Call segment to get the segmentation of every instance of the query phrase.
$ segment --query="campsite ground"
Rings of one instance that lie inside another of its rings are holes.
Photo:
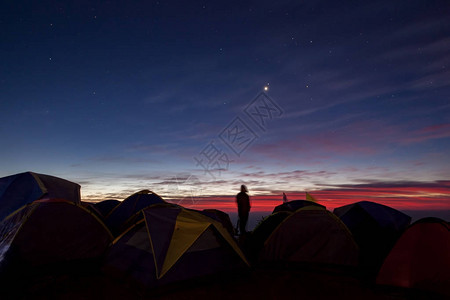
[[[398,289],[376,286],[369,280],[364,280],[352,272],[322,268],[300,267],[292,266],[267,266],[255,268],[238,275],[222,275],[165,287],[142,294],[139,290],[124,282],[110,279],[99,274],[81,275],[65,275],[35,278],[27,284],[21,283],[22,287],[8,294],[11,299],[120,299],[260,299],[410,299],[443,299],[438,296],[422,292],[403,289]]]
[[[440,299],[440,297],[417,291],[390,288],[377,286],[359,278],[352,273],[320,268],[300,268],[284,266],[280,267],[267,267],[254,268],[249,274],[233,279],[218,280],[208,284],[207,282],[177,290],[167,291],[158,296],[157,299],[210,299],[213,294],[215,299],[338,299]]]

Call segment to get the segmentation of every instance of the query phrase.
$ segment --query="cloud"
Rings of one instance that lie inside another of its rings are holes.
[[[446,138],[450,138],[450,122],[445,124],[438,124],[425,127],[414,131],[402,138],[401,141],[402,143],[407,144],[422,143],[430,140]]]
[[[406,86],[410,89],[422,90],[427,89],[434,88],[432,89],[448,87],[450,86],[450,71],[444,70],[439,70],[437,72],[423,76],[411,82]]]
[[[90,159],[89,160],[93,162],[106,163],[111,163],[130,164],[130,163],[137,164],[148,163],[157,164],[161,164],[161,162],[155,159],[143,158],[127,156],[106,155],[104,156],[100,156],[94,157]]]
[[[325,205],[327,209],[331,210],[337,207],[360,201],[371,201],[386,205],[401,210],[450,210],[450,181],[444,181],[426,182],[402,181],[386,182],[381,182],[377,181],[361,184],[323,185],[323,187],[315,190],[311,190],[308,192],[317,199],[319,203]],[[236,210],[234,195],[218,195],[214,196],[209,196],[199,197],[196,202],[194,208],[199,209],[214,208],[232,212]],[[271,194],[261,195],[253,195],[250,193],[252,201],[252,211],[272,211],[274,207],[282,203],[282,191],[272,190]],[[289,200],[305,200],[305,191],[292,191],[286,193]]]
[[[398,39],[404,40],[404,39],[416,41],[417,36],[431,36],[444,29],[448,27],[448,22],[447,18],[439,17],[438,18],[430,19],[415,20],[395,31],[389,36],[392,41],[400,40]]]
[[[400,209],[450,209],[450,181],[442,180],[443,181],[425,182],[403,181],[384,182],[376,181],[368,183],[359,184],[321,185],[324,187],[330,187],[331,189],[322,189],[312,192],[319,199],[327,203],[333,207],[337,205],[344,205],[343,202],[366,201],[373,201]]]

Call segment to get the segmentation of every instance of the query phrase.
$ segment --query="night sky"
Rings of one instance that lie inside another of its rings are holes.
[[[42,1],[38,2],[4,1],[1,5],[0,92],[0,177],[28,171],[53,175],[80,183],[83,200],[122,199],[142,189],[150,189],[167,199],[194,208],[212,207],[229,211],[235,210],[234,197],[242,183],[248,186],[255,211],[271,211],[285,192],[290,200],[303,199],[306,190],[329,209],[360,200],[376,201],[403,210],[438,210],[450,212],[450,5],[447,1],[135,1]]]

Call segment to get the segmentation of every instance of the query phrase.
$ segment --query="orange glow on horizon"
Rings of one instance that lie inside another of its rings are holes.
[[[370,201],[385,205],[400,210],[450,210],[450,186],[431,187],[366,187],[355,189],[339,189],[321,190],[309,192],[312,196],[316,198],[319,204],[325,205],[327,209],[332,211],[334,208],[361,201]],[[219,209],[228,212],[236,212],[235,196],[212,196],[206,197],[198,198],[188,206],[195,209]],[[282,204],[282,195],[259,195],[253,196],[250,194],[253,212],[264,212],[271,211],[278,205]],[[296,192],[294,193],[286,193],[289,200],[305,200],[305,192]],[[177,201],[170,201],[175,203]]]
[[[309,192],[313,197],[317,199],[318,203],[325,206],[330,211],[337,207],[361,201],[370,201],[382,204],[400,210],[450,210],[450,181],[442,181],[437,184],[420,186],[398,185],[360,185],[330,189],[318,190]],[[235,195],[218,195],[216,196],[192,197],[186,197],[181,200],[171,199],[165,199],[169,202],[181,205],[185,207],[199,210],[206,209],[218,209],[229,213],[236,212]],[[253,195],[250,193],[252,208],[251,212],[271,212],[278,205],[282,204],[282,193],[274,195]],[[288,200],[305,200],[305,192],[286,192]],[[96,197],[88,198],[83,201],[94,202],[105,200]]]

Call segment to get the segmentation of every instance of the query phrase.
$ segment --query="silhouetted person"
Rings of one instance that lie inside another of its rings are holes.
[[[247,193],[248,191],[245,185],[241,185],[241,192],[236,195],[236,200],[238,208],[238,213],[239,221],[238,219],[239,229],[239,234],[242,235],[246,233],[246,227],[248,219],[251,206],[250,203],[250,199]]]

